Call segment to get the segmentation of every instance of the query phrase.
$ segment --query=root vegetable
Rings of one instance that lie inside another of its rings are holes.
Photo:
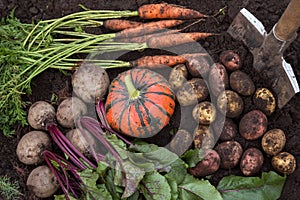
[[[291,174],[295,171],[296,167],[296,161],[295,157],[291,154],[287,152],[281,152],[273,157],[271,162],[274,169],[281,173],[287,174],[287,175]]]
[[[220,167],[224,169],[230,169],[236,167],[239,163],[241,157],[243,153],[243,150],[241,144],[236,141],[227,141],[219,144],[215,149],[219,155],[221,159]]]
[[[144,24],[141,22],[133,21],[122,19],[108,19],[103,22],[103,26],[108,29],[115,31],[118,31],[130,28],[132,28],[142,25],[140,24]]]
[[[258,110],[252,110],[244,115],[241,119],[239,123],[239,131],[242,136],[246,139],[249,140],[253,140],[257,139],[263,135],[267,129],[268,123],[268,121],[266,115],[262,112]]]
[[[214,63],[207,57],[209,56],[199,56],[194,58],[193,58],[187,62],[187,68],[189,72],[193,77],[197,77],[201,78],[206,77],[209,72],[210,68],[210,66]]]
[[[213,148],[215,144],[216,141],[215,140],[213,132],[210,126],[204,125],[199,125],[195,128],[194,133],[194,147],[196,148],[200,148],[204,150],[209,150]]]
[[[32,191],[37,197],[44,198],[52,196],[57,190],[59,188],[59,184],[57,183],[56,179],[51,171],[48,166],[44,165],[42,165],[32,170],[28,177],[26,184],[28,189]]]
[[[16,153],[19,160],[23,163],[29,165],[34,165],[39,164],[44,160],[42,154],[45,149],[51,150],[52,146],[51,140],[47,133],[46,133],[42,131],[32,131],[27,133],[22,137],[17,146]]]
[[[249,96],[253,94],[255,90],[255,86],[253,82],[249,76],[245,73],[239,70],[236,70],[230,74],[229,82],[232,89],[241,95],[245,96]]]
[[[220,165],[220,157],[218,153],[214,150],[209,150],[206,154],[204,158],[204,159],[199,162],[198,162],[196,166],[189,169],[189,173],[197,177],[202,177],[213,174],[214,173],[219,169]]]
[[[183,86],[183,85],[187,80],[188,72],[186,66],[183,64],[179,64],[175,66],[174,66],[171,71],[169,77],[169,82],[171,86],[174,90],[177,90]]]
[[[35,129],[41,130],[45,130],[46,128],[46,124],[55,120],[55,109],[52,105],[47,102],[43,101],[37,101],[31,105],[28,112],[28,116],[27,118],[29,125]]]
[[[217,118],[213,124],[213,128],[215,135],[219,136],[219,139],[223,141],[226,141],[234,139],[237,134],[238,130],[236,123],[231,119],[226,117],[227,118],[223,119],[224,121],[225,122],[220,124],[220,118],[219,120],[217,116]]]
[[[284,147],[286,143],[286,138],[284,133],[283,130],[279,129],[270,129],[272,130],[267,131],[262,138],[261,144],[264,151],[265,152],[269,155],[276,155],[283,150]]]
[[[269,89],[265,88],[258,88],[255,92],[255,93],[253,97],[253,103],[255,104],[256,108],[262,111],[268,116],[270,116],[275,110],[276,106],[276,102],[275,98],[273,94]]]
[[[245,176],[251,176],[257,174],[260,170],[263,164],[264,160],[264,158],[262,152],[256,148],[248,148],[243,154],[240,163],[240,168],[242,172]]]
[[[228,74],[225,67],[222,64],[218,63],[214,63],[211,67],[208,78],[209,86],[212,94],[216,97],[223,91],[228,88],[229,85]]]
[[[66,133],[66,136],[74,146],[76,148],[83,154],[86,155],[90,155],[90,145],[94,145],[92,143],[88,143],[84,136],[82,134],[80,130],[81,129],[72,129]],[[92,136],[90,136],[89,142],[93,141]]]
[[[208,101],[203,101],[205,102],[201,102],[194,107],[192,113],[193,118],[200,124],[207,125],[211,124],[216,118],[217,112],[215,107],[212,103]]]
[[[227,51],[223,51],[220,55],[220,59],[221,63],[225,66],[228,71],[232,71],[240,69],[242,65],[241,62],[240,58],[238,54],[231,50],[225,50]]]
[[[103,68],[95,66],[94,64],[90,63],[83,63],[77,71],[73,74],[72,81],[73,90],[76,95],[85,102],[88,103],[94,103],[99,101],[107,92],[110,83],[109,78],[107,73]]]
[[[244,107],[244,103],[242,99],[236,92],[230,90],[226,90],[221,92],[217,99],[217,107],[220,112],[230,118],[235,118],[239,116],[243,111]]]
[[[176,133],[174,137],[173,137],[171,141],[167,146],[167,148],[171,151],[175,153],[179,156],[180,156],[186,152],[193,143],[193,138],[192,134],[188,132],[189,131],[183,129],[179,129]]]
[[[183,86],[177,91],[176,95],[177,99],[181,106],[187,106],[195,104],[204,100],[208,97],[209,93],[206,83],[203,79],[198,78],[194,78],[190,80],[189,80],[183,84]]]
[[[57,122],[61,125],[66,128],[74,128],[76,119],[77,119],[81,116],[86,114],[87,112],[87,108],[84,102],[78,98],[76,97],[71,97],[67,98],[60,103],[57,109],[56,116]]]

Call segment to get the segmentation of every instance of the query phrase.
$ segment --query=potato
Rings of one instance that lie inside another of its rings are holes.
[[[19,160],[23,163],[28,165],[39,164],[44,160],[42,154],[44,150],[51,150],[52,146],[51,139],[48,134],[42,131],[30,131],[23,136],[19,142],[17,146],[16,153]]]
[[[262,111],[268,116],[269,116],[273,113],[274,113],[276,106],[276,102],[275,98],[273,94],[269,89],[265,88],[258,88],[253,96],[253,103],[255,104],[256,108]]]
[[[281,173],[287,174],[287,175],[291,174],[295,171],[296,167],[296,161],[295,157],[291,154],[287,152],[282,152],[274,156],[273,157],[271,162],[274,169]]]
[[[181,106],[187,106],[195,104],[198,102],[205,100],[208,97],[209,93],[207,86],[204,80],[199,78],[194,78],[184,83],[183,87],[178,90],[176,94],[177,99]]]
[[[239,123],[239,131],[242,136],[246,139],[249,140],[253,140],[257,139],[263,135],[267,129],[268,123],[268,121],[266,115],[262,112],[258,110],[252,110],[244,115],[241,119]]]
[[[37,101],[31,105],[28,112],[28,116],[27,118],[29,125],[35,129],[42,130],[46,130],[46,127],[47,123],[53,122],[55,119],[55,109],[50,103],[43,101]]]
[[[183,86],[183,85],[187,80],[188,72],[186,66],[183,64],[179,64],[175,66],[174,66],[171,71],[169,77],[169,82],[171,86],[174,90],[177,90]]]
[[[210,69],[210,66],[214,63],[206,56],[199,56],[194,58],[193,58],[187,62],[187,68],[189,73],[194,77],[206,77]]]
[[[211,68],[208,76],[208,80],[210,89],[210,92],[216,97],[223,91],[228,88],[229,84],[228,75],[226,69],[222,64],[218,63],[214,63]]]
[[[248,96],[252,95],[255,91],[255,86],[253,82],[249,76],[245,73],[239,70],[236,70],[230,74],[229,81],[229,82],[231,89],[244,96]]]
[[[240,58],[238,54],[231,50],[225,50],[227,51],[223,51],[220,55],[220,62],[225,66],[228,71],[232,71],[240,69],[242,65],[241,62]]]
[[[221,159],[220,167],[224,169],[230,169],[236,167],[239,163],[241,157],[243,153],[243,150],[241,144],[236,141],[226,141],[221,143],[215,148]]]
[[[183,129],[179,129],[174,136],[170,142],[166,147],[166,148],[175,153],[179,156],[180,156],[186,152],[191,146],[193,143],[193,138],[192,134],[187,131],[188,130]]]
[[[286,138],[284,132],[280,129],[272,129],[268,131],[267,131],[262,138],[261,144],[264,151],[265,152],[269,155],[275,155],[282,151],[286,143]]]
[[[223,141],[226,141],[234,139],[238,131],[237,125],[232,119],[225,117],[227,118],[223,117],[225,118],[221,121],[225,121],[222,123],[220,123],[219,120],[215,120],[215,121],[213,124],[213,128],[215,136],[218,136],[219,139]]]
[[[89,137],[89,141],[86,140],[84,135],[82,133],[80,129],[72,129],[66,133],[66,136],[69,140],[74,146],[75,148],[85,155],[89,155],[91,153],[90,149],[90,145],[93,145],[94,143],[93,136],[88,133],[87,137]]]
[[[57,109],[56,116],[58,123],[62,126],[66,128],[74,128],[76,120],[81,116],[87,114],[87,108],[84,102],[78,98],[76,97],[71,97],[64,99],[59,105]]]
[[[205,101],[201,102],[194,107],[192,113],[193,118],[199,123],[204,125],[208,125],[210,124],[215,120],[217,113],[215,106],[210,102],[208,101]]]
[[[240,163],[240,168],[242,172],[245,176],[251,176],[257,174],[260,170],[263,164],[264,160],[263,154],[262,153],[259,149],[255,148],[248,148],[243,154]]]
[[[59,185],[55,177],[47,165],[42,165],[32,170],[27,179],[26,185],[29,190],[33,191],[33,192],[37,197],[44,198],[52,196],[57,190],[59,187]]]
[[[195,167],[189,168],[189,173],[197,177],[202,177],[213,174],[214,173],[219,169],[220,165],[220,157],[216,151],[214,150],[209,150],[206,154],[204,158],[204,159],[197,163]]]
[[[222,92],[221,92],[217,99],[217,107],[220,112],[230,118],[235,118],[239,116],[243,111],[244,107],[244,103],[242,99],[236,92],[230,90],[226,90]]]
[[[99,101],[107,92],[110,82],[109,77],[106,71],[102,68],[95,65],[91,63],[83,63],[77,71],[73,74],[72,79],[72,85],[74,93],[81,99],[85,102],[88,103],[94,103]]]
[[[208,150],[212,149],[215,145],[216,141],[215,141],[213,132],[210,126],[204,125],[199,125],[195,128],[194,133],[194,147],[197,148],[201,148],[204,150]]]

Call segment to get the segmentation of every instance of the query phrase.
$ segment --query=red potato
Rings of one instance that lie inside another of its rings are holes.
[[[197,77],[201,78],[206,77],[209,72],[210,68],[210,67],[213,63],[212,62],[209,58],[208,56],[198,56],[191,59],[187,62],[187,68],[189,72],[192,76],[193,77]]]
[[[245,176],[251,176],[257,174],[260,170],[263,164],[264,160],[264,158],[262,152],[256,148],[248,148],[243,154],[240,163],[240,168],[242,172]]]
[[[220,62],[225,66],[228,71],[232,71],[240,69],[242,65],[240,58],[238,54],[231,50],[225,50],[227,51],[223,51],[220,55]]]
[[[249,96],[253,94],[255,90],[255,86],[254,83],[249,76],[245,73],[239,70],[236,70],[230,74],[229,81],[231,89],[244,96]]]
[[[230,169],[236,167],[239,163],[241,157],[243,153],[243,150],[241,144],[236,141],[227,141],[219,144],[215,149],[219,155],[221,159],[220,167],[224,169]]]
[[[202,177],[213,174],[214,173],[219,169],[221,160],[219,154],[214,150],[210,150],[208,151],[207,151],[205,156],[204,159],[197,163],[197,164],[195,167],[189,168],[189,173],[197,177]]]
[[[231,119],[226,117],[227,118],[223,117],[223,119],[217,119],[219,118],[218,116],[216,120],[213,124],[213,128],[215,136],[217,136],[220,140],[225,141],[231,140],[234,139],[238,132],[237,124]],[[220,122],[222,121],[223,123]]]
[[[259,110],[252,110],[244,115],[241,119],[239,123],[239,131],[240,133],[245,139],[250,140],[255,140],[259,138],[266,132],[268,124],[268,122],[267,118],[265,114]]]
[[[219,96],[219,94],[223,91],[228,88],[229,84],[228,74],[225,67],[220,63],[214,63],[211,67],[210,72],[209,70],[208,80],[210,91],[215,97]]]

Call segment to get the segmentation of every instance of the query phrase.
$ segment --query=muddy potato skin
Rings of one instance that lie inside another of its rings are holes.
[[[74,93],[85,102],[88,103],[94,103],[99,100],[102,99],[107,92],[110,83],[108,74],[107,73],[103,68],[95,66],[94,64],[89,63],[85,63],[80,66],[80,68],[73,74],[72,79],[72,85]]]
[[[193,118],[198,122],[200,123],[198,124],[208,125],[210,124],[216,119],[217,111],[215,107],[211,102],[207,101],[202,101],[204,102],[201,102],[194,107],[192,113]]]
[[[267,118],[265,114],[259,110],[252,110],[244,115],[241,119],[239,123],[239,131],[240,133],[245,139],[250,140],[255,140],[259,138],[266,132],[268,124],[268,122]]]
[[[45,165],[42,165],[32,170],[27,179],[27,181],[26,185],[29,190],[33,191],[33,192],[37,197],[44,198],[52,196],[57,190],[59,187],[59,185],[49,167]]]
[[[204,159],[197,163],[197,164],[195,167],[189,168],[189,173],[197,177],[201,177],[213,174],[214,173],[219,169],[220,165],[220,157],[218,153],[214,150],[209,150],[206,154],[204,158]]]
[[[227,117],[225,118],[224,116],[224,123],[221,123],[217,121],[213,124],[213,128],[215,136],[217,135],[220,140],[225,141],[233,140],[237,134],[238,132],[237,124],[231,119]]]
[[[264,160],[263,154],[262,153],[259,149],[255,148],[248,148],[243,154],[240,163],[240,168],[242,172],[245,176],[251,176],[257,174],[260,170],[263,164]]]
[[[208,97],[209,93],[207,86],[204,80],[200,78],[193,78],[184,83],[183,87],[178,90],[176,94],[177,99],[181,106],[187,106],[195,104],[198,102],[205,100]]]
[[[56,118],[59,124],[66,128],[74,128],[76,119],[77,119],[81,116],[85,115],[87,112],[87,108],[84,102],[78,98],[76,97],[71,97],[67,98],[60,103],[57,109],[56,116]]]
[[[28,165],[39,164],[44,160],[42,154],[44,150],[51,150],[52,146],[51,139],[48,134],[42,131],[30,131],[24,135],[18,143],[16,151],[18,159],[23,163]]]
[[[243,153],[243,150],[241,144],[236,141],[226,141],[221,143],[215,148],[221,159],[220,167],[224,169],[230,169],[236,167],[239,163],[241,157]]]
[[[242,65],[241,62],[240,58],[238,54],[231,50],[224,50],[220,55],[220,62],[225,66],[227,70],[232,71],[240,69]]]
[[[228,74],[225,67],[222,64],[218,63],[214,63],[211,67],[208,77],[209,86],[212,94],[216,97],[229,86],[229,81]]]
[[[215,140],[213,132],[210,126],[204,125],[199,125],[195,128],[194,133],[194,147],[196,148],[200,148],[204,150],[208,150],[212,149],[215,145]]]
[[[27,118],[29,125],[35,129],[40,130],[46,130],[46,123],[54,121],[55,117],[55,109],[50,103],[43,101],[37,101],[31,105],[28,112],[28,116]]]
[[[193,136],[191,133],[184,129],[179,129],[174,136],[170,142],[166,147],[166,148],[175,153],[179,156],[180,156],[186,152],[191,146],[193,143]]]
[[[270,116],[275,111],[276,107],[276,102],[275,98],[273,94],[269,89],[265,88],[258,88],[255,92],[253,96],[253,103],[255,104],[256,108],[262,111],[268,116]]]
[[[229,82],[231,89],[244,96],[248,96],[252,95],[255,91],[255,87],[254,83],[249,76],[245,73],[239,70],[236,70],[230,74],[229,81]]]
[[[291,154],[287,152],[282,152],[274,156],[273,157],[271,161],[272,165],[276,171],[280,172],[281,173],[287,174],[287,175],[291,174],[295,171],[296,167],[296,161],[295,157]]]
[[[193,58],[187,62],[187,68],[189,73],[194,77],[206,77],[210,69],[210,67],[212,63],[206,56],[198,56],[200,57]]]
[[[187,80],[188,72],[186,66],[183,64],[179,64],[172,68],[172,69],[169,76],[169,82],[171,86],[174,90],[177,90],[183,86],[183,85]]]
[[[225,115],[230,118],[235,118],[239,116],[243,111],[244,107],[244,103],[241,97],[235,92],[231,90],[226,90],[222,92],[221,92],[217,99],[217,106],[219,111],[224,115]]]
[[[283,130],[279,129],[272,129],[268,131],[263,135],[261,143],[262,143],[262,147],[265,153],[266,153],[269,155],[275,155],[282,151],[286,143],[286,138],[284,133]]]

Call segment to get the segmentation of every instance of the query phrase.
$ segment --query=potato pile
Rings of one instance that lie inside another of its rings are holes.
[[[243,71],[242,65],[242,61],[237,53],[231,50],[226,50],[221,53],[218,62],[214,62],[207,57],[195,58],[189,61],[185,65],[181,64],[173,68],[169,77],[169,81],[176,92],[176,96],[180,106],[187,107],[192,107],[192,116],[198,125],[192,134],[194,139],[192,147],[204,149],[206,157],[195,166],[189,169],[189,172],[196,177],[203,177],[214,173],[221,168],[227,170],[238,167],[245,176],[249,176],[258,175],[261,171],[262,166],[264,162],[264,156],[273,156],[271,163],[274,169],[281,173],[290,174],[294,172],[296,166],[296,162],[294,156],[287,152],[283,152],[286,139],[283,131],[279,129],[268,129],[268,117],[272,115],[276,109],[276,100],[272,91],[267,88],[257,88],[249,75]],[[244,150],[240,143],[242,139],[249,144],[261,140],[261,147],[251,147],[251,145]],[[251,110],[245,110],[244,99],[251,100]]]

